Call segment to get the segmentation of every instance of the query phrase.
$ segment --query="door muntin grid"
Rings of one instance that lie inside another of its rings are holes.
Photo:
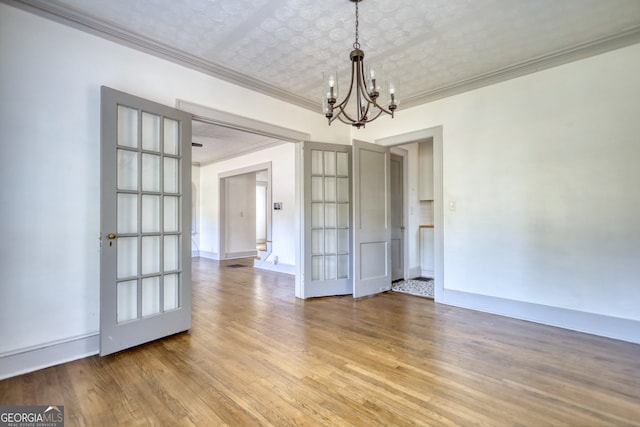
[[[345,279],[349,278],[350,247],[349,234],[350,221],[349,216],[349,174],[348,153],[329,150],[311,149],[311,276],[312,281]]]
[[[116,229],[118,233],[116,252],[117,275],[116,282],[116,307],[118,323],[129,322],[180,308],[180,259],[181,245],[180,212],[181,186],[180,123],[170,118],[129,107],[119,105],[117,115],[117,149]]]

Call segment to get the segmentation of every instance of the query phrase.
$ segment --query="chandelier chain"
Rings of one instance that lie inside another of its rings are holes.
[[[359,49],[360,47],[359,40],[358,42],[359,36],[359,12],[358,5],[359,1],[356,1],[355,4],[356,11],[355,16],[356,14],[355,29],[355,41],[353,45],[354,49]]]

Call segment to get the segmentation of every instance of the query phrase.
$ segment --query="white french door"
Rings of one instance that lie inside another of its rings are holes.
[[[354,266],[353,294],[354,298],[366,296],[386,291],[391,288],[391,231],[390,208],[390,151],[388,147],[354,140],[353,145],[353,205],[354,213],[353,218],[354,244],[353,248]]]
[[[352,294],[351,229],[351,147],[344,145],[308,142],[303,142],[303,193],[304,197],[303,222],[303,272],[302,289],[297,296],[303,298],[334,295]]]
[[[102,86],[101,95],[101,251],[100,314],[100,354],[105,355],[189,329],[191,325],[191,120],[190,114]]]

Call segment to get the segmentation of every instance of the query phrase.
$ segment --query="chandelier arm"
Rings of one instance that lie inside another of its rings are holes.
[[[343,116],[345,117],[353,123],[357,122],[357,120],[355,120],[348,114],[344,108],[344,106],[340,106],[339,108],[340,112],[338,113],[337,117]]]

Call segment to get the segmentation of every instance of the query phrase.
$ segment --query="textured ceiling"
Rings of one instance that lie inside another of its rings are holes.
[[[366,63],[382,65],[385,73],[397,86],[402,108],[502,79],[571,60],[594,52],[640,41],[640,0],[365,0],[360,3],[360,40]],[[338,70],[342,84],[346,86],[350,64],[348,57],[354,40],[355,3],[348,0],[16,0],[90,28],[115,36],[235,82],[321,112],[321,72]]]
[[[204,145],[201,147],[194,147],[192,150],[192,162],[201,165],[212,163],[232,158],[285,143],[284,141],[265,136],[193,120],[192,129],[192,141]]]
[[[394,80],[399,96],[401,109],[640,41],[640,0],[363,0],[360,4],[360,44],[365,53],[365,63],[382,66],[386,78]],[[341,85],[346,87],[350,65],[349,54],[354,41],[355,4],[348,0],[1,0],[18,5],[75,26],[125,43],[232,82],[316,111],[320,114],[322,73],[338,70]],[[195,140],[206,129],[194,129]],[[249,136],[255,144],[267,143]]]

